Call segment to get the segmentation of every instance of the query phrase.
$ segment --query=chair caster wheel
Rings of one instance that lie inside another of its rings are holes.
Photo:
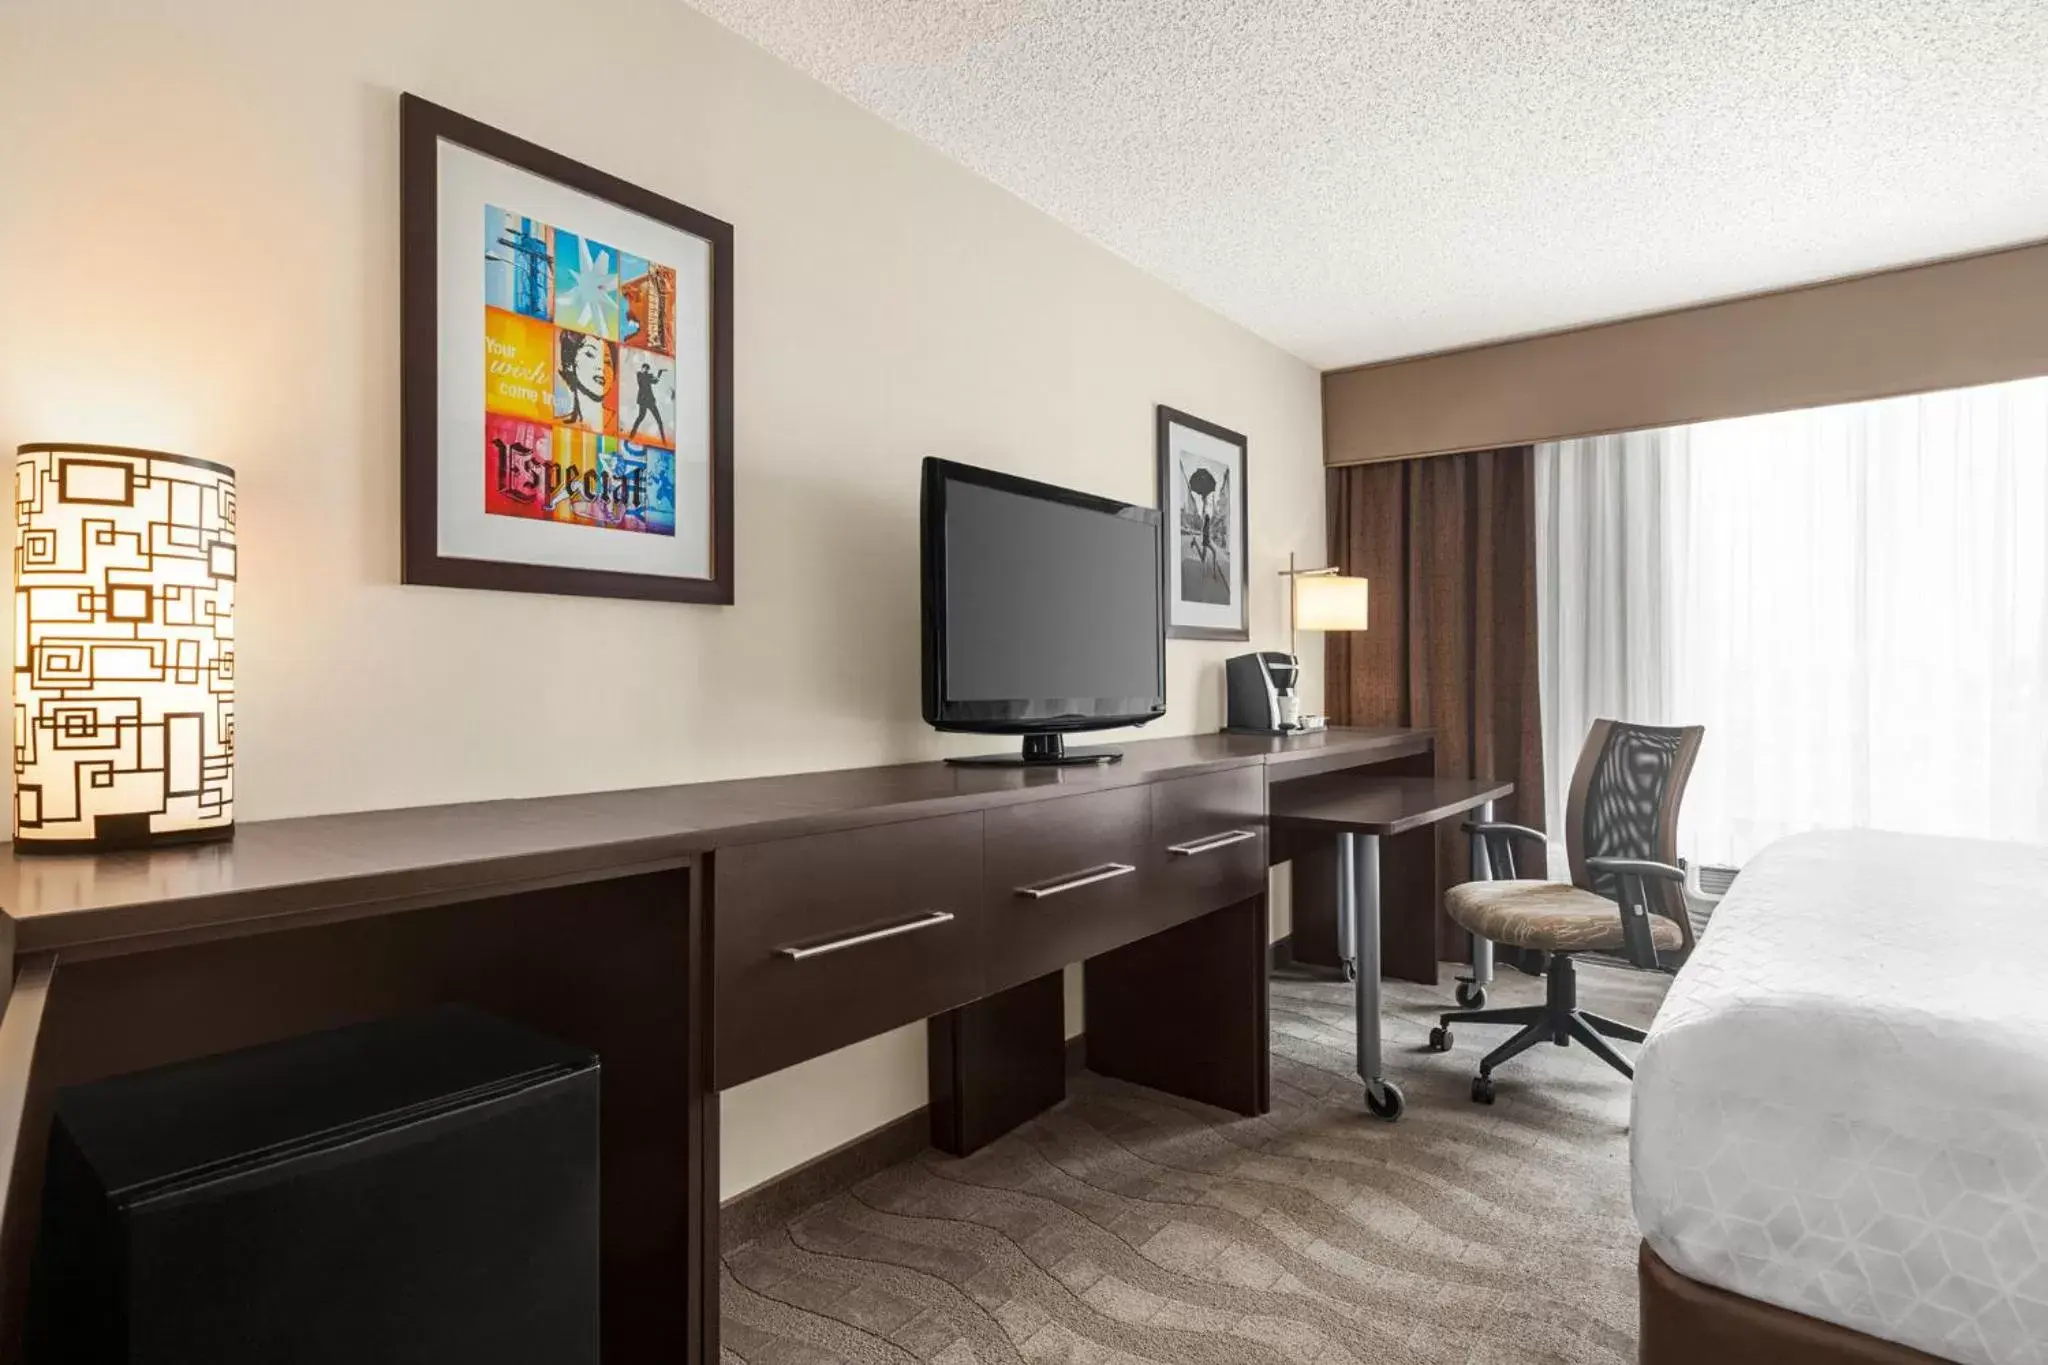
[[[1474,1078],[1471,1089],[1471,1097],[1474,1103],[1492,1105],[1495,1100],[1495,1087],[1492,1078],[1483,1074]]]
[[[1461,979],[1456,986],[1455,999],[1461,1008],[1477,1009],[1485,1007],[1487,996],[1485,988],[1473,982]]]
[[[1358,974],[1355,961],[1347,959],[1342,962],[1342,976],[1344,981],[1348,983],[1355,982]]]
[[[1442,1053],[1446,1053],[1452,1050],[1454,1040],[1452,1032],[1446,1027],[1439,1026],[1432,1029],[1429,1036],[1428,1046],[1431,1051]]]
[[[1374,1116],[1390,1121],[1398,1119],[1404,1111],[1405,1103],[1401,1090],[1391,1081],[1382,1080],[1367,1082],[1365,1090],[1366,1107]]]

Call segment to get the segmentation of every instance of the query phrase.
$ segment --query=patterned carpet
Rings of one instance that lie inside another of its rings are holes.
[[[1351,1069],[1352,1035],[1346,987],[1284,976],[1273,983],[1273,1114],[1254,1121],[1090,1074],[1074,1077],[1067,1102],[973,1156],[959,1161],[933,1152],[882,1172],[723,1256],[723,1359],[755,1365],[821,1365],[825,1362],[1069,1362],[1108,1365],[1571,1362],[1633,1362],[1635,1346],[1634,1228],[1627,1199],[1627,1083],[1581,1049],[1537,1048],[1502,1069],[1495,1107],[1473,1105],[1467,1091],[1478,1057],[1509,1031],[1467,1027],[1449,1056],[1424,1051],[1425,1034],[1449,992],[1390,984],[1387,1023],[1390,1066],[1409,1099],[1406,1117],[1392,1125],[1365,1116]],[[1644,1025],[1661,999],[1666,978],[1588,965],[1580,970],[1583,1007]],[[1489,1004],[1534,1003],[1541,982],[1507,972]]]

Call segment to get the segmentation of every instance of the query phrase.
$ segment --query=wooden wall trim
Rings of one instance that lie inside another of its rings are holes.
[[[1343,465],[1556,440],[1977,385],[2048,373],[2048,242],[1559,332],[1332,372],[1323,377],[1326,464]]]
[[[806,1210],[849,1189],[875,1173],[921,1154],[930,1146],[930,1110],[921,1106],[726,1200],[717,1212],[717,1250],[730,1252],[773,1231]]]
[[[731,1197],[719,1207],[719,1246],[727,1253],[773,1231],[810,1208],[845,1191],[883,1169],[914,1158],[932,1147],[930,1107],[920,1106],[806,1162]],[[1069,1076],[1085,1070],[1086,1033],[1065,1039],[1062,1065]]]

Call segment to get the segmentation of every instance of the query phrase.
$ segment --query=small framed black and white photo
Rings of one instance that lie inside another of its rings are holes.
[[[1243,435],[1163,405],[1157,408],[1158,495],[1164,519],[1163,564],[1167,604],[1167,635],[1172,638],[1248,641],[1248,506],[1246,472],[1247,440]]]

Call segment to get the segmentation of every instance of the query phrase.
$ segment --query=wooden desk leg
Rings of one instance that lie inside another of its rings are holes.
[[[1439,984],[1436,927],[1438,894],[1434,832],[1426,828],[1381,839],[1381,875],[1383,915],[1382,970],[1388,977],[1430,985]],[[1289,844],[1294,870],[1290,955],[1300,964],[1337,969],[1345,962],[1336,885],[1339,879],[1336,836],[1317,838],[1295,835]]]
[[[1289,833],[1287,848],[1293,868],[1289,954],[1297,964],[1336,970],[1343,962],[1339,917],[1333,892],[1336,862],[1336,842],[1334,838]]]
[[[1387,977],[1433,986],[1439,984],[1437,934],[1441,895],[1438,883],[1436,833],[1431,826],[1381,838],[1380,875],[1382,914],[1381,969]]]
[[[968,1155],[1065,1098],[1064,973],[1056,971],[928,1020],[928,1067],[932,1145],[953,1156]]]
[[[56,1088],[452,1002],[468,1003],[598,1052],[603,1066],[599,1120],[601,1353],[608,1362],[716,1363],[716,1202],[705,1208],[699,1192],[716,1189],[716,1130],[691,1115],[717,1102],[704,1088],[708,1003],[692,986],[705,959],[687,873],[678,870],[500,896],[370,918],[99,958],[61,960],[38,1035],[30,1101],[36,1121],[22,1131],[14,1178],[37,1189],[49,1132],[49,1103]],[[7,1232],[32,1256],[33,1222]],[[19,1272],[10,1270],[0,1292],[14,1292]],[[12,1341],[0,1345],[0,1359],[14,1359]]]
[[[1263,893],[1089,960],[1084,967],[1088,1069],[1247,1115],[1262,1115],[1270,1110],[1267,908]]]

